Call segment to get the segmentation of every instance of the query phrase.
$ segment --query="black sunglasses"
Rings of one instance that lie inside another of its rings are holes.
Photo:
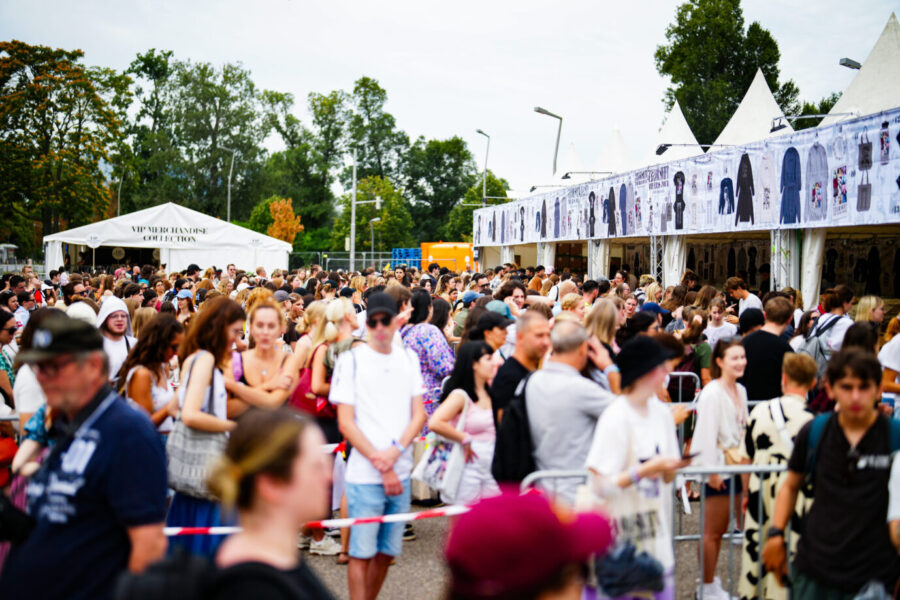
[[[387,328],[390,325],[393,317],[387,313],[383,313],[380,317],[376,316],[367,318],[367,326],[372,329],[376,328],[379,323]]]
[[[16,326],[12,326],[10,327],[4,328],[0,331],[5,331],[12,335],[16,332],[18,328]]]

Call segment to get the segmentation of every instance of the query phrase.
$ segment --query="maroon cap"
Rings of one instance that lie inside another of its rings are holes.
[[[591,555],[604,553],[613,540],[611,522],[599,513],[575,513],[553,507],[545,497],[537,493],[523,495],[507,494],[483,500],[459,518],[448,537],[445,555],[452,574],[452,589],[470,596],[487,598],[516,591],[531,589],[549,579],[565,565],[585,562]]]

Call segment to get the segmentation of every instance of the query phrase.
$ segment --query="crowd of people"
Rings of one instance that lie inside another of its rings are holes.
[[[289,271],[244,271],[231,265],[167,273],[151,264],[83,274],[54,269],[43,281],[30,269],[3,276],[0,302],[0,456],[0,534],[0,594],[15,598],[39,588],[46,598],[112,598],[124,573],[164,573],[165,557],[206,556],[218,582],[212,598],[332,598],[297,550],[333,557],[346,567],[351,600],[375,599],[413,529],[407,522],[366,523],[339,530],[305,527],[305,523],[337,515],[357,519],[409,512],[411,505],[466,504],[473,509],[453,521],[444,552],[450,573],[447,598],[581,598],[586,583],[602,595],[603,585],[581,567],[629,540],[656,562],[661,577],[652,597],[675,598],[672,516],[676,489],[686,502],[705,494],[700,595],[711,600],[731,597],[715,574],[723,537],[737,524],[743,535],[739,597],[781,599],[789,576],[794,598],[851,598],[874,580],[892,592],[900,574],[900,469],[891,459],[900,446],[900,420],[891,419],[900,385],[900,323],[886,318],[884,300],[838,285],[805,302],[798,289],[753,290],[741,273],[715,288],[687,270],[679,284],[663,287],[651,276],[618,271],[609,278],[589,279],[564,271],[508,264],[482,272],[454,272],[438,265],[328,272],[317,265]],[[556,480],[544,496],[512,494],[492,458],[517,425],[526,430],[533,470],[587,470],[589,477]],[[457,482],[437,491],[411,476],[437,439],[457,445],[464,459]],[[234,535],[164,536],[164,527],[241,526]],[[739,464],[786,465],[786,472],[765,475],[736,474],[728,469]],[[689,465],[722,469],[700,481],[675,479]],[[757,581],[761,561],[769,574]]]

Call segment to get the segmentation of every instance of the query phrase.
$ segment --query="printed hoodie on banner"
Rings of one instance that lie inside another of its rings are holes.
[[[619,213],[621,221],[621,231],[623,236],[633,233],[628,227],[627,189],[624,183],[620,185],[619,194]]]
[[[731,215],[734,211],[734,196],[733,183],[731,177],[726,177],[721,180],[718,211],[720,215]]]
[[[615,214],[616,210],[615,203],[615,192],[612,186],[609,190],[609,195],[607,203],[608,231],[608,235],[612,237],[616,236],[616,223]]]
[[[759,182],[761,190],[760,199],[757,203],[757,207],[756,214],[761,224],[772,224],[777,213],[776,188],[776,172],[773,155],[769,152],[765,152],[761,157],[759,172]]]
[[[806,182],[806,196],[807,218],[808,222],[824,220],[827,215],[827,207],[826,192],[829,180],[826,150],[822,145],[817,142],[810,148],[806,168],[807,175]]]
[[[110,379],[115,380],[128,354],[138,341],[133,335],[131,320],[127,305],[123,300],[115,296],[110,295],[103,298],[96,321],[96,326],[99,330],[112,313],[120,311],[125,311],[127,322],[124,338],[117,343],[104,336],[103,338],[104,350],[108,356],[110,363]]]
[[[754,225],[753,197],[755,190],[753,179],[752,165],[748,154],[744,153],[741,157],[738,169],[737,182],[737,187],[735,191],[737,198],[737,208],[736,212],[735,225],[741,222],[749,222]]]
[[[800,198],[801,178],[800,156],[796,148],[790,146],[785,153],[783,158],[780,188],[782,195],[782,202],[779,223],[784,224],[794,224],[800,222],[801,216]]]
[[[682,171],[678,171],[674,176],[674,183],[675,199],[674,203],[675,225],[675,230],[682,230],[684,222],[683,218],[685,209],[684,192],[685,176]]]

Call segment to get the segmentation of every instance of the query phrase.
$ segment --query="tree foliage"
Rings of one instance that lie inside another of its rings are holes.
[[[818,103],[812,102],[804,102],[799,112],[799,115],[805,115],[828,114],[840,98],[841,93],[835,92],[821,99]],[[799,119],[793,121],[792,125],[795,130],[798,130],[815,127],[821,122],[822,117]]]
[[[795,114],[799,109],[797,88],[792,79],[781,83],[778,64],[780,57],[778,46],[771,34],[757,22],[752,22],[746,30],[740,0],[688,0],[677,8],[674,22],[666,30],[667,44],[658,47],[655,53],[657,70],[672,80],[665,94],[666,105],[670,108],[677,99],[693,132],[701,144],[711,144],[730,119],[750,85],[759,67],[778,103],[786,114]]]
[[[349,98],[350,108],[347,118],[348,136],[349,147],[357,150],[357,181],[373,176],[394,179],[398,174],[403,155],[409,146],[409,138],[405,133],[397,128],[395,117],[383,109],[387,99],[387,92],[379,84],[377,80],[364,76],[355,82],[353,91]],[[343,175],[343,182],[347,188],[350,181],[350,171],[348,166]]]
[[[375,203],[356,205],[356,251],[372,250],[369,227],[370,220],[377,217],[381,220],[373,224],[375,237],[376,250],[398,247],[411,247],[416,244],[413,234],[413,220],[407,208],[408,204],[401,192],[394,187],[390,180],[375,176],[370,176],[358,182],[357,189],[357,202],[381,199],[381,209]],[[346,193],[341,198],[342,211],[335,221],[335,225],[332,234],[332,249],[343,250],[345,238],[350,236],[351,208],[352,193]]]
[[[268,235],[292,244],[298,233],[304,230],[304,226],[301,223],[301,217],[294,214],[291,198],[274,199],[269,205],[269,209],[273,222],[267,229]]]
[[[443,240],[469,242],[473,241],[473,212],[481,206],[483,189],[482,182],[479,180],[466,191],[461,202],[456,204],[449,213],[446,225],[443,230]],[[486,184],[486,195],[490,197],[485,203],[490,204],[504,204],[512,199],[497,199],[504,198],[509,187],[508,181],[497,177],[488,169]]]
[[[81,62],[83,54],[80,50],[68,51],[14,41],[0,43],[0,197],[2,228],[6,238],[22,246],[25,255],[37,246],[34,227],[28,222],[38,221],[42,235],[53,233],[64,227],[81,225],[102,214],[110,201],[102,166],[124,139],[122,123],[130,97],[129,78],[110,69],[84,66]]]

